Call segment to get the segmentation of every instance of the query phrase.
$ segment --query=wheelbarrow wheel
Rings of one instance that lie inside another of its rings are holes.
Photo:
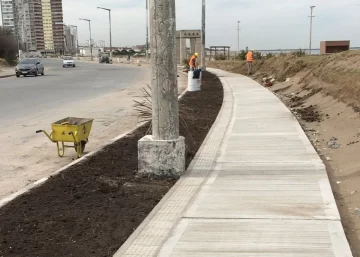
[[[80,142],[81,148],[81,153],[83,153],[85,149],[86,143],[88,142],[84,141],[82,141]],[[75,151],[77,152],[78,143],[74,143]]]

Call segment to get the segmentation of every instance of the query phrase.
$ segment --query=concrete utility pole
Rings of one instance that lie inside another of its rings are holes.
[[[313,17],[316,17],[314,16],[313,15],[313,9],[317,6],[310,6],[311,11],[311,15],[309,16],[310,18],[310,36],[309,49],[309,53],[311,56],[312,46],[312,23]]]
[[[177,70],[175,45],[176,41],[175,0],[150,0],[151,17],[151,53],[153,53],[151,57],[152,71],[152,93],[153,115],[152,126],[154,139],[159,140],[166,140],[177,139],[179,135],[178,104],[177,85]]]
[[[90,40],[89,43],[91,56],[91,60],[93,60],[93,57],[92,44],[91,28],[91,20],[87,19],[80,18],[79,20],[87,21],[89,25]]]
[[[238,35],[238,54],[240,54],[240,21],[236,22],[238,23],[237,29]]]
[[[178,92],[177,81],[177,71],[176,50],[175,46],[176,42],[176,28],[175,5],[175,0],[150,0],[150,37],[151,61],[152,73],[151,77],[152,99],[152,136],[144,136],[138,143],[139,172],[156,176],[175,177],[182,175],[185,170],[185,144],[184,137],[179,136]]]
[[[148,1],[150,0],[145,0],[146,2],[146,60],[149,61],[149,52],[148,54],[149,50],[149,3]]]
[[[112,31],[111,26],[112,28],[111,24],[112,26],[111,19],[111,9],[99,7],[96,8],[100,9],[105,10],[109,12],[109,29],[110,45],[110,59],[112,59],[112,51],[113,53],[112,48]]]
[[[203,71],[207,70],[206,69],[205,56],[206,58],[206,48],[205,43],[206,39],[205,35],[206,19],[206,9],[205,0],[202,0],[202,32],[201,37],[202,43],[201,60],[201,66]]]

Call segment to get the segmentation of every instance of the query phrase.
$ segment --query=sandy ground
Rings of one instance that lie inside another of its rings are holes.
[[[14,74],[14,68],[2,67],[0,67],[0,77],[2,76],[6,76],[10,74]],[[0,83],[1,85],[1,80]]]
[[[289,106],[295,103],[290,99],[295,96],[304,97],[300,106],[293,108],[294,115],[297,115],[304,129],[319,153],[327,167],[328,174],[331,182],[336,201],[340,211],[344,228],[352,249],[354,257],[360,257],[360,159],[359,155],[360,151],[360,116],[356,109],[327,95],[318,92],[308,98],[307,94],[312,92],[312,88],[330,86],[325,83],[315,80],[308,84],[299,83],[301,78],[294,76],[290,81],[281,83],[276,83],[271,89]],[[305,122],[296,112],[296,108],[308,107],[312,105],[320,112],[321,122]],[[331,139],[335,140],[336,144],[331,146]]]
[[[94,99],[90,101],[79,102],[75,104],[70,108],[65,107],[55,111],[50,112],[46,110],[29,116],[27,122],[14,120],[11,127],[6,128],[5,133],[0,134],[0,144],[4,146],[0,150],[0,161],[2,169],[0,173],[0,199],[49,174],[69,163],[74,160],[76,155],[74,149],[66,149],[65,157],[59,158],[56,151],[56,145],[52,143],[42,134],[34,134],[37,129],[44,129],[50,132],[50,124],[55,121],[53,117],[60,117],[73,116],[94,118],[94,122],[90,137],[85,152],[93,151],[113,138],[133,128],[138,123],[138,119],[133,110],[133,100],[137,98],[140,94],[139,90],[147,84],[149,84],[150,78],[150,73],[147,73],[139,82],[130,89],[119,90],[118,92]],[[179,93],[186,89],[186,77],[180,73],[179,82]],[[18,127],[22,128],[14,130]]]

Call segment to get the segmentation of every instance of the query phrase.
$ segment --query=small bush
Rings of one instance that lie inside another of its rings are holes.
[[[269,52],[269,53],[266,54],[266,59],[269,59],[275,57],[275,54]]]
[[[262,59],[262,54],[263,53],[254,51],[253,55],[255,60],[259,60]]]
[[[6,60],[10,65],[12,65],[16,64],[18,50],[17,47],[17,43],[15,38],[11,30],[3,27],[0,27],[0,58],[2,58]]]
[[[246,60],[246,55],[248,53],[244,50],[242,50],[238,55],[238,59],[242,60]]]
[[[300,47],[300,49],[291,53],[293,55],[299,57],[305,56],[306,54],[305,50],[302,50]]]
[[[190,69],[189,60],[185,59],[183,61],[183,67],[186,69]]]

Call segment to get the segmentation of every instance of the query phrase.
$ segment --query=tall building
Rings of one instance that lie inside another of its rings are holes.
[[[62,0],[13,0],[13,8],[15,27],[15,32],[25,51],[39,51],[43,53],[53,53],[62,54],[65,48],[64,45],[63,19],[62,4]]]
[[[50,2],[51,10],[52,27],[53,33],[53,38],[54,48],[57,53],[62,52],[63,55],[64,51],[64,48],[65,50],[64,43],[64,38],[63,21],[63,17],[62,0],[41,0]]]
[[[14,30],[14,25],[13,6],[13,1],[11,0],[0,0],[0,5],[2,17],[2,22],[3,26],[12,30],[13,32]]]
[[[15,34],[23,51],[36,51],[37,49],[36,44],[36,40],[34,28],[34,21],[33,4],[32,0],[13,0],[13,13],[15,29]]]
[[[68,26],[64,25],[65,48],[65,52],[66,54],[70,54],[72,55],[77,53],[77,30],[75,30],[75,28],[71,26]]]

